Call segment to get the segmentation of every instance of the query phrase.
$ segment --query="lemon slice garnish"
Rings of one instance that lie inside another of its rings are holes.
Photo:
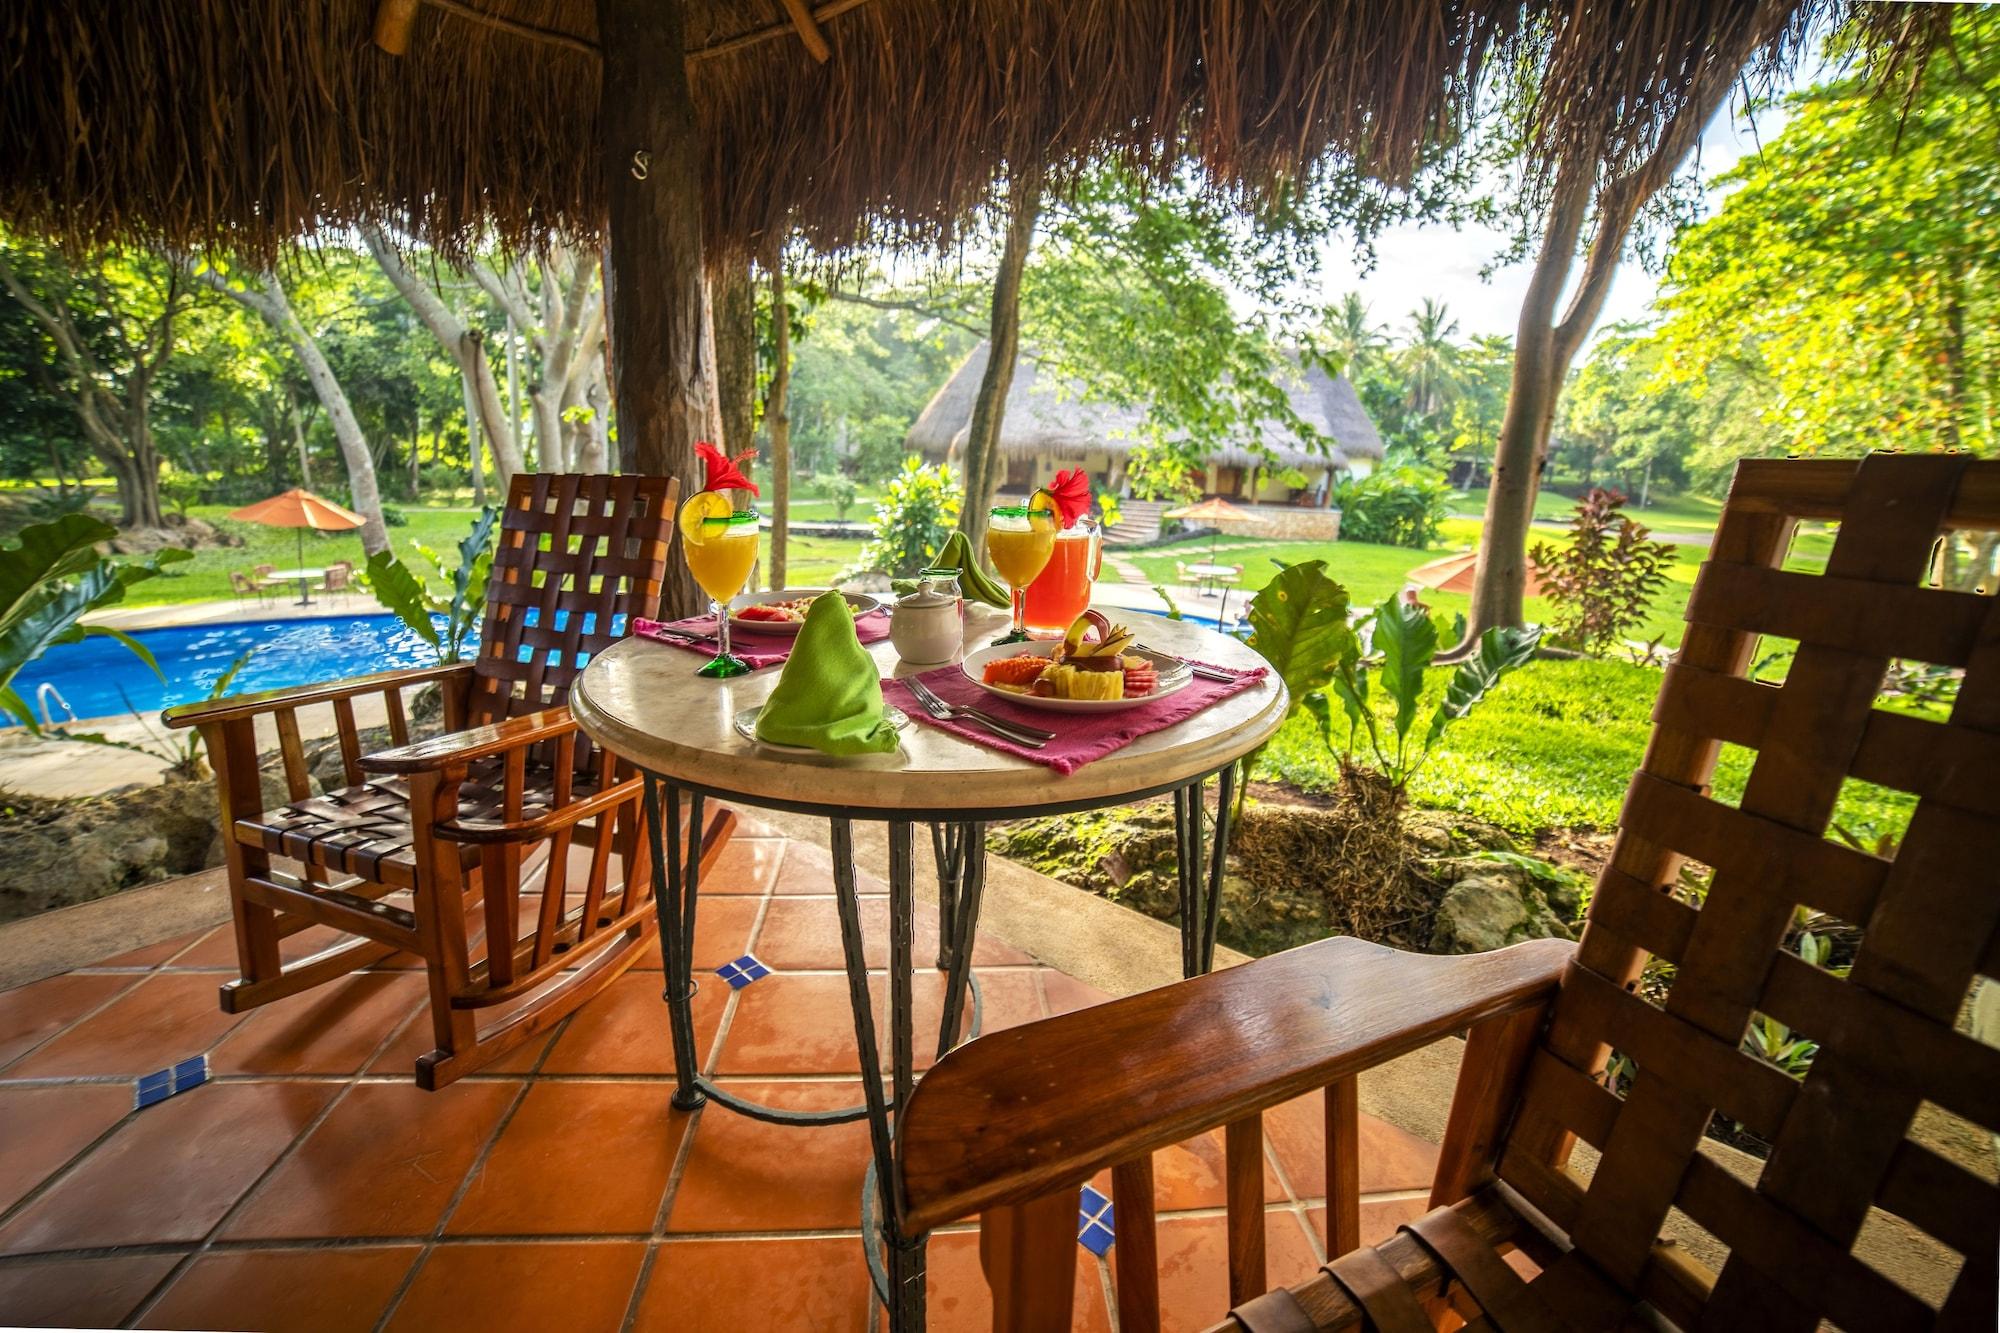
[[[729,498],[716,491],[699,491],[690,496],[679,509],[678,523],[685,542],[696,545],[704,544],[711,535],[727,530],[734,508]]]

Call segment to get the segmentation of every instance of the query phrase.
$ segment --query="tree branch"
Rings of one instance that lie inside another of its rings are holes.
[[[825,294],[827,299],[888,311],[912,313],[939,320],[983,339],[989,337],[990,329],[976,324],[961,316],[916,302],[878,298],[836,290],[828,290]]]

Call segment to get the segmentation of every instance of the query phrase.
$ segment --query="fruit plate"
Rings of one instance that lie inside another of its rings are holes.
[[[1062,646],[1056,641],[1033,641],[1022,643],[993,645],[968,654],[960,666],[968,679],[984,691],[997,697],[1047,711],[1074,713],[1101,713],[1122,711],[1166,697],[1186,687],[1193,678],[1191,669],[1185,661],[1166,654],[1127,648],[1125,654],[1141,656],[1153,662],[1158,671],[1158,685],[1148,694],[1118,700],[1062,699],[1015,693],[987,683],[982,678],[985,665],[992,661],[1020,655],[1052,656]]]
[[[795,588],[740,595],[729,602],[729,620],[733,632],[787,636],[796,635],[804,621],[781,621],[758,619],[744,619],[740,613],[748,607],[790,602],[807,603],[831,589]],[[856,619],[879,609],[884,605],[879,599],[866,594],[847,592],[842,594]]]
[[[814,748],[781,744],[763,740],[756,735],[755,727],[764,705],[759,704],[739,711],[732,717],[732,728],[742,737],[758,747],[779,753],[826,758],[847,759],[870,758],[874,755],[830,755]],[[900,709],[892,705],[884,705],[884,717],[899,733],[910,726],[910,717]]]

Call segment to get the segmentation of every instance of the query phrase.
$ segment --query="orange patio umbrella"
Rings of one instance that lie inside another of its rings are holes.
[[[1261,516],[1241,508],[1219,497],[1211,497],[1197,503],[1165,511],[1161,517],[1211,523],[1221,520],[1234,520],[1253,523],[1266,523]],[[1218,529],[1211,537],[1210,564],[1214,559]]]
[[[231,512],[229,518],[276,527],[297,529],[298,565],[303,568],[303,532],[308,529],[323,531],[345,531],[361,527],[366,522],[362,516],[302,488],[295,488]],[[301,577],[301,605],[309,604],[305,579]]]
[[[1406,576],[1407,582],[1442,592],[1468,594],[1472,593],[1477,562],[1477,552],[1469,551],[1443,557],[1412,569]],[[1525,595],[1541,595],[1543,590],[1536,567],[1531,560],[1527,565]]]

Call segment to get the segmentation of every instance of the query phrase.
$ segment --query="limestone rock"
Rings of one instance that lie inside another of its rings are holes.
[[[1501,873],[1472,875],[1460,880],[1447,889],[1438,906],[1430,947],[1433,953],[1456,954],[1490,951],[1529,939],[1573,937],[1566,924],[1539,889]]]
[[[0,921],[20,918],[56,907],[95,899],[132,887],[221,863],[214,789],[211,781],[182,779],[79,801],[21,803],[0,829]]]

